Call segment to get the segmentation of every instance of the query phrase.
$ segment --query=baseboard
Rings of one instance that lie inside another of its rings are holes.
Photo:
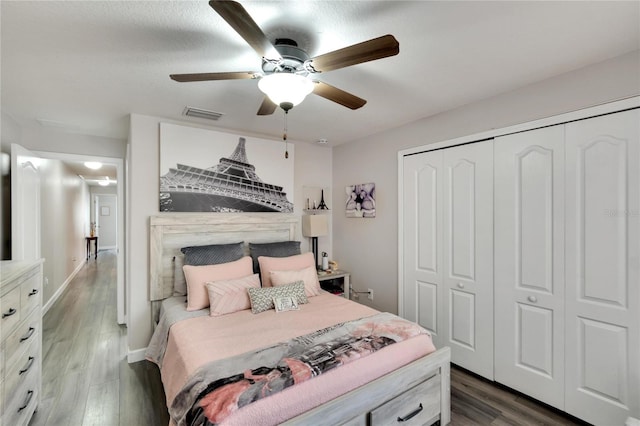
[[[48,311],[52,307],[62,294],[70,283],[81,269],[84,267],[85,263],[84,261],[79,263],[79,264],[76,268],[58,289],[52,296],[44,305],[42,311],[43,318]]]
[[[135,350],[133,351],[129,350],[128,353],[127,357],[127,361],[129,364],[146,360],[145,355],[147,347],[142,349]]]

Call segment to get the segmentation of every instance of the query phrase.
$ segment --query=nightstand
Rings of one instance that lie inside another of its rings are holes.
[[[330,272],[318,271],[318,277],[322,289],[334,294],[342,296],[350,300],[351,287],[350,286],[350,273],[345,271],[338,270]]]

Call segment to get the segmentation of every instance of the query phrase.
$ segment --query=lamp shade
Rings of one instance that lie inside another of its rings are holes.
[[[268,75],[260,79],[258,83],[259,89],[269,97],[271,101],[277,105],[285,103],[289,103],[294,106],[299,104],[312,91],[314,86],[313,82],[306,77],[297,74],[281,72]]]
[[[326,215],[303,215],[302,218],[302,232],[303,236],[308,237],[316,237],[328,235],[328,224]]]

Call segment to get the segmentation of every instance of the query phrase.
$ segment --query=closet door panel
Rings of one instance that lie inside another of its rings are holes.
[[[639,417],[639,413],[640,303],[638,252],[640,210],[639,201],[639,142],[640,114],[637,109],[567,124],[566,149],[567,281],[566,285],[567,311],[567,386],[566,411],[595,424],[623,424],[628,416]]]
[[[443,346],[444,307],[443,303],[442,272],[442,150],[406,156],[404,162],[403,182],[404,186],[403,194],[404,200],[403,221],[404,225],[403,270],[404,279],[403,304],[404,317],[418,323],[430,331],[436,346]]]
[[[443,264],[445,295],[447,310],[445,317],[445,344],[452,349],[452,362],[487,378],[493,379],[493,141],[483,141],[444,150],[443,231]]]
[[[495,380],[559,408],[564,407],[564,255],[564,214],[563,207],[564,185],[564,126],[555,126],[497,138],[494,143],[495,219]]]

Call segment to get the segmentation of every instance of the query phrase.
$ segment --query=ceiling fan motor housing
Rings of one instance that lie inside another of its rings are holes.
[[[276,72],[285,72],[294,73],[305,72],[304,63],[309,60],[309,56],[304,50],[300,49],[294,40],[283,38],[279,38],[275,40],[274,47],[282,57],[282,60],[270,60],[267,58],[263,58],[262,69],[265,74],[268,74]]]

